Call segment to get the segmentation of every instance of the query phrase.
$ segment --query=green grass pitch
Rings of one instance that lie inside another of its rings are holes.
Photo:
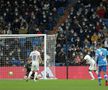
[[[27,82],[24,80],[0,80],[0,90],[108,90],[108,86],[105,86],[104,83],[104,79],[102,82],[102,86],[98,86],[97,80],[92,80],[94,81],[88,80],[39,80],[35,82],[31,80]]]

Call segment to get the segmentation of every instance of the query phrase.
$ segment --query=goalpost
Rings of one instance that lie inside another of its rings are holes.
[[[42,56],[43,62],[44,63],[40,65],[40,69],[39,74],[40,72],[43,76],[43,79],[52,78],[56,78],[55,73],[55,50],[56,46],[55,48],[56,42],[56,35],[37,34],[16,34],[10,35],[4,34],[6,35],[0,35],[0,79],[20,79],[24,77],[22,76],[26,73],[25,72],[23,67],[26,62],[26,60],[29,56],[30,52],[32,51],[34,46],[40,47],[39,48]]]

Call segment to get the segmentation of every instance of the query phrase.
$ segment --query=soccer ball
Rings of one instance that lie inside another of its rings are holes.
[[[13,73],[11,70],[9,73],[10,76],[14,74]]]

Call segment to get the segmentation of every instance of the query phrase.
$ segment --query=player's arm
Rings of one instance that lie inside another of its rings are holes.
[[[31,57],[28,57],[26,60],[26,62],[24,66],[24,68],[27,68],[27,64],[30,63],[31,63]]]
[[[86,61],[87,64],[87,58],[88,57],[84,56],[83,60]]]
[[[96,52],[95,59],[96,64],[98,64],[98,54]]]
[[[89,64],[89,62],[90,61],[86,60],[86,64]]]
[[[106,55],[107,62],[107,66],[108,64],[108,49],[107,52],[107,57]]]
[[[86,61],[86,64],[89,64],[89,61],[88,60],[84,58],[84,61]]]
[[[83,55],[82,58],[82,62],[86,63],[87,64],[86,60],[86,56]]]
[[[32,61],[32,56],[29,56],[27,59],[27,61]]]
[[[106,57],[108,61],[108,50],[106,50]]]
[[[106,57],[108,62],[108,55]]]
[[[95,51],[95,55],[94,59],[97,65],[98,61],[97,58],[98,60],[98,50]]]
[[[43,59],[42,61],[41,55],[38,56],[39,59],[39,63],[42,64],[43,64]]]
[[[28,58],[27,59],[27,60],[32,61],[32,52],[31,52]]]

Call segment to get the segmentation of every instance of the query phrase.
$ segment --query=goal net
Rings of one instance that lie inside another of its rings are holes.
[[[23,79],[25,74],[26,74],[26,70],[25,70],[24,66],[27,62],[27,58],[28,58],[30,53],[33,49],[34,46],[36,46],[38,47],[41,54],[42,59],[43,61],[40,65],[39,76],[40,74],[41,78],[45,79],[50,78],[48,79],[56,78],[55,73],[55,51],[56,39],[56,35],[37,34],[18,34],[16,35],[0,35],[0,79]]]

